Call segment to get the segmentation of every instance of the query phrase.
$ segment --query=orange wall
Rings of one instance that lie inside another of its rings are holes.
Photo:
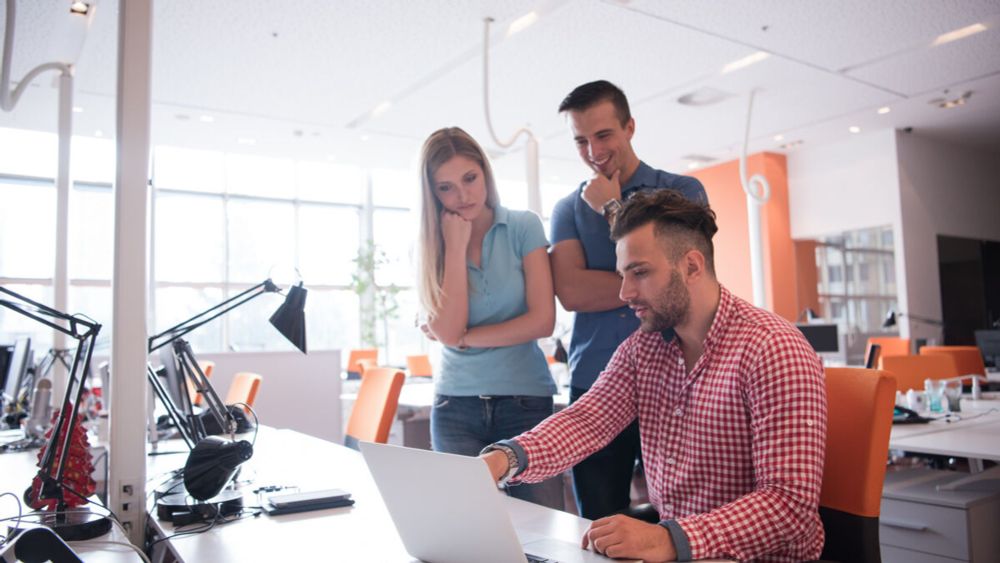
[[[747,157],[748,176],[760,173],[766,177],[771,187],[771,196],[762,213],[766,300],[768,309],[792,321],[796,319],[799,312],[795,249],[790,234],[786,156],[773,153],[759,153]],[[719,231],[715,238],[715,264],[719,280],[738,296],[752,302],[752,289],[746,196],[739,181],[738,161],[732,161],[696,171],[691,174],[704,184],[711,206],[716,213]]]

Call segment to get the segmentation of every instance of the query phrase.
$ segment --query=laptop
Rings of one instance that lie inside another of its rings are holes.
[[[405,547],[410,555],[427,562],[440,563],[494,562],[498,563],[546,561],[564,563],[606,563],[612,560],[592,551],[581,549],[578,543],[542,537],[521,544],[505,505],[504,493],[497,488],[485,463],[478,458],[367,442],[361,442],[360,449]]]

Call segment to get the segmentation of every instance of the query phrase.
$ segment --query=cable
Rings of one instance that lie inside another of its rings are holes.
[[[10,496],[16,500],[18,508],[18,514],[16,518],[16,522],[15,529],[19,528],[20,526],[23,515],[23,506],[20,499],[16,494],[9,492],[0,493],[0,498],[6,496]],[[8,536],[4,535],[0,537],[0,548],[7,543]]]
[[[259,429],[259,420],[258,416],[253,408],[248,404],[244,402],[238,402],[233,405],[240,405],[248,409],[253,416],[254,420],[254,433],[253,437],[251,441],[251,446],[254,446],[256,441]]]

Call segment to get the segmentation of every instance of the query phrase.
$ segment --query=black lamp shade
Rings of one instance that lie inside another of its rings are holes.
[[[887,315],[882,324],[882,328],[889,328],[897,324],[895,311],[890,310]]]
[[[239,465],[252,458],[253,449],[250,443],[244,440],[234,442],[210,435],[199,442],[189,455],[184,468],[184,485],[190,495],[195,499],[205,501],[219,494],[225,486],[232,479]]]
[[[282,304],[270,318],[270,323],[295,346],[304,353],[306,353],[306,331],[304,310],[307,292],[300,281],[299,285],[291,286]]]

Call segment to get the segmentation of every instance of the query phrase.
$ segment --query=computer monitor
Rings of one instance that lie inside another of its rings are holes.
[[[7,373],[10,361],[14,346],[13,344],[0,344],[0,391],[4,388],[7,377]]]
[[[799,323],[795,326],[801,331],[815,351],[824,359],[824,363],[846,363],[846,350],[843,344],[838,324],[807,324]]]
[[[975,336],[977,345],[983,356],[985,364],[988,366],[1000,368],[1000,329],[992,330],[975,330]]]
[[[2,393],[5,412],[13,413],[18,410],[16,405],[22,385],[28,371],[33,366],[33,355],[30,338],[23,338],[16,341],[9,361]]]

